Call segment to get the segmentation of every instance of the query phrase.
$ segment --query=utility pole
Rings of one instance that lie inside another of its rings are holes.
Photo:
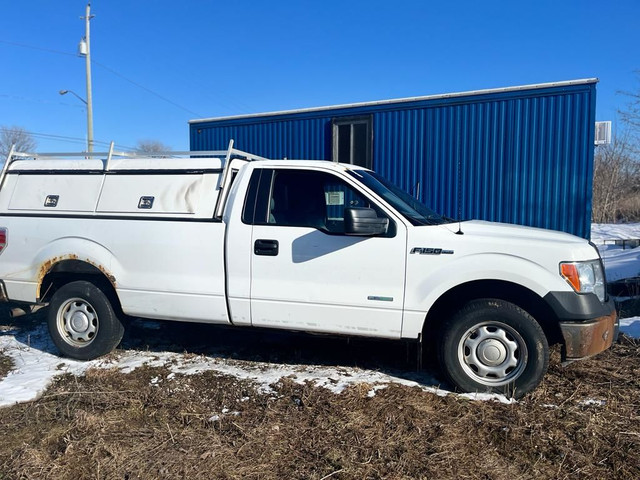
[[[91,70],[90,49],[90,21],[93,17],[90,13],[90,3],[87,3],[85,17],[80,17],[85,20],[85,36],[81,41],[79,45],[79,54],[85,56],[86,66],[86,86],[87,124],[87,147],[89,153],[93,152],[93,121],[92,98]]]

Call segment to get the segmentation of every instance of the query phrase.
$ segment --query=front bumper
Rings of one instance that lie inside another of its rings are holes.
[[[599,317],[590,322],[561,322],[560,327],[564,340],[565,347],[563,350],[563,361],[572,361],[592,356],[608,349],[617,338],[619,330],[619,319],[615,309],[608,315]]]
[[[615,305],[611,299],[604,303],[600,302],[594,294],[580,295],[570,292],[552,292],[544,298],[560,320],[559,325],[564,341],[564,346],[562,354],[562,360],[568,362],[589,357],[608,349],[617,339],[619,331],[619,321]]]

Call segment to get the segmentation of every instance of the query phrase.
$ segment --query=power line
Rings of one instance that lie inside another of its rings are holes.
[[[44,51],[49,53],[53,53],[62,55],[73,56],[77,55],[72,53],[62,51],[45,48],[31,45],[8,41],[0,39],[0,43],[3,43],[9,45],[36,50]]]
[[[24,101],[29,102],[45,104],[49,105],[54,104],[67,106],[79,109],[85,109],[84,105],[80,105],[76,103],[72,103],[56,101],[56,102],[50,100],[46,100],[21,96],[6,94],[0,94],[0,98],[6,98],[14,100]]]
[[[162,100],[197,117],[204,117],[204,116],[185,107],[173,101],[135,81],[130,79],[111,68],[92,59],[90,63],[100,67],[106,70],[112,74],[153,95]],[[44,48],[36,46],[13,42],[0,39],[0,43],[25,48],[43,51],[56,54],[71,56],[76,56],[76,54],[67,52]]]
[[[26,131],[25,132],[34,137],[39,138],[58,141],[76,144],[86,144],[86,138],[66,136],[54,134]],[[110,142],[104,141],[94,140],[94,144],[99,144],[107,148],[110,147]],[[127,150],[135,150],[135,147],[126,146],[118,144],[119,148]],[[0,130],[7,132],[15,131],[10,128],[0,127]]]
[[[197,117],[202,117],[204,116],[178,104],[167,98],[142,85],[132,80],[117,72],[111,68],[96,61],[92,59],[91,63],[96,65],[104,69],[130,83],[142,89],[166,102],[167,102]]]

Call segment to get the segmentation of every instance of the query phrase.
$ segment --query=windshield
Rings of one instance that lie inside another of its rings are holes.
[[[391,183],[383,177],[374,172],[365,170],[350,170],[348,173],[355,177],[387,202],[415,226],[426,225],[436,225],[453,222],[454,221],[435,212],[402,190]]]

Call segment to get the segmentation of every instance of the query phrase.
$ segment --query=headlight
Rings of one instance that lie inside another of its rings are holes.
[[[564,262],[560,264],[560,273],[565,279],[574,289],[577,293],[595,293],[600,301],[604,303],[605,297],[605,285],[604,276],[601,264],[597,259],[592,261],[578,262]]]

